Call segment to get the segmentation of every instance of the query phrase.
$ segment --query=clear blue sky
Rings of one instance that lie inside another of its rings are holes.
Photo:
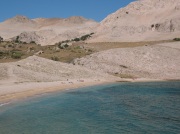
[[[43,17],[46,18],[51,18],[55,17],[62,18],[66,18],[72,16],[82,16],[86,18],[90,18],[96,20],[96,21],[100,21],[106,17],[109,14],[114,12],[120,8],[125,6],[131,2],[136,0],[0,0],[0,5],[1,3],[0,10],[0,14],[1,12],[0,18],[0,22],[1,22],[9,18],[13,17],[17,15],[23,15],[28,17],[32,19],[33,18]]]

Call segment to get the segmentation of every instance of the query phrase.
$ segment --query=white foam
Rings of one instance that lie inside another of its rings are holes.
[[[0,104],[0,108],[1,107],[5,105],[8,105],[10,102],[6,103],[4,103]]]

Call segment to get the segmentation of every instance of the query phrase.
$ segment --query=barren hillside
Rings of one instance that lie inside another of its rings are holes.
[[[77,59],[73,62],[76,64],[101,72],[112,74],[124,78],[142,78],[163,79],[180,79],[180,51],[179,47],[180,45],[179,41],[174,43],[166,43],[148,46],[144,46],[132,48],[119,48],[103,51],[98,53],[92,54],[83,58]]]
[[[1,23],[0,24],[0,36],[1,36],[5,39],[9,39],[13,38],[14,39],[18,36],[19,36],[20,41],[28,42],[28,43],[32,41],[36,41],[37,44],[46,45],[51,45],[57,42],[64,40],[70,39],[94,32],[92,30],[98,23],[92,20],[89,20],[82,17],[75,16],[68,18],[64,19],[58,18],[52,18],[48,19],[44,18],[30,19],[24,16],[16,16],[13,18],[11,18]]]
[[[180,33],[180,1],[178,0],[139,0],[129,4],[129,5],[124,8],[119,9],[119,10],[112,14],[111,14],[104,19],[96,29],[96,31],[93,39],[92,39],[88,42],[102,42],[106,41],[107,42],[112,41],[114,42],[131,41],[164,40],[171,39],[177,37],[179,37]]]
[[[57,42],[65,40],[70,39],[94,32],[96,33],[93,38],[90,39],[89,42],[125,42],[144,41],[148,41],[165,40],[172,39],[180,35],[180,0],[139,0],[129,4],[128,6],[124,7],[106,17],[100,24],[92,20],[86,19],[82,17],[74,16],[66,19],[60,18],[52,18],[48,19],[46,18],[42,18],[30,19],[24,16],[16,16],[1,23],[0,24],[0,36],[6,39],[9,39],[13,37],[20,36],[21,41],[28,41],[26,42],[34,41],[38,44],[45,45],[51,45]]]
[[[0,66],[1,71],[0,72],[0,84],[9,83],[14,83],[33,82],[43,82],[62,81],[73,80],[90,79],[94,79],[94,80],[112,78],[113,79],[114,77],[107,74],[98,73],[97,71],[93,71],[89,69],[79,66],[72,65],[65,63],[57,62],[35,56],[32,56],[17,62],[5,63],[1,63]]]

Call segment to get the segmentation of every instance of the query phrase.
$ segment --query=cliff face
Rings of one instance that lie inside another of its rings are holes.
[[[153,40],[160,40],[171,39],[174,37],[178,36],[180,33],[180,1],[178,0],[141,0],[130,3],[127,7],[123,8],[122,8],[106,17],[100,24],[96,31],[96,36],[90,41],[132,41]]]

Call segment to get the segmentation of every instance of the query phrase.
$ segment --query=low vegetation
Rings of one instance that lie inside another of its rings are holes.
[[[51,60],[58,61],[59,61],[59,58],[57,56],[53,56],[52,58],[51,56]]]
[[[87,34],[82,36],[78,38],[73,39],[70,41],[76,41],[76,42],[80,41],[84,41],[91,37],[94,33],[89,33],[91,34]]]
[[[65,47],[61,48],[56,44],[57,45],[42,46],[38,45],[33,42],[29,43],[26,43],[14,41],[13,42],[7,41],[2,41],[4,42],[0,42],[0,63],[5,62],[11,62],[26,58],[30,56],[35,55],[45,58],[50,59],[55,61],[66,62],[71,62],[76,58],[80,58],[87,55],[91,54],[95,51],[91,50],[93,49],[85,48],[82,46],[85,44],[81,43],[75,43],[70,46],[66,45],[66,43],[65,42]]]
[[[93,37],[91,36],[95,33],[89,33],[91,34],[82,35],[84,36],[74,38],[74,39],[62,41],[58,43],[54,44],[57,45],[61,48],[61,44],[65,43],[76,42],[85,41],[91,37]]]
[[[14,59],[20,59],[21,58],[23,54],[21,52],[15,51],[13,53],[12,51],[11,57]]]
[[[1,41],[2,43],[3,39],[0,35],[0,43]]]
[[[180,38],[175,38],[172,40],[176,41],[180,41]]]
[[[91,43],[77,42],[70,42],[70,40],[65,40],[67,41],[63,41],[60,43],[56,43],[55,45],[43,46],[38,45],[33,42],[29,43],[26,43],[18,41],[11,41],[13,42],[7,41],[1,41],[0,44],[0,62],[10,62],[15,61],[26,58],[30,56],[35,55],[56,61],[71,63],[74,59],[83,57],[87,55],[89,55],[95,52],[100,51],[116,48],[120,48],[133,47],[151,45],[157,44],[158,43],[169,42],[171,41],[142,42],[117,42],[111,43],[113,42],[99,43]],[[127,68],[127,67],[122,65],[121,67],[123,68]],[[62,43],[64,43],[64,47],[61,46]],[[83,37],[82,35],[82,38],[85,38],[89,36]]]

